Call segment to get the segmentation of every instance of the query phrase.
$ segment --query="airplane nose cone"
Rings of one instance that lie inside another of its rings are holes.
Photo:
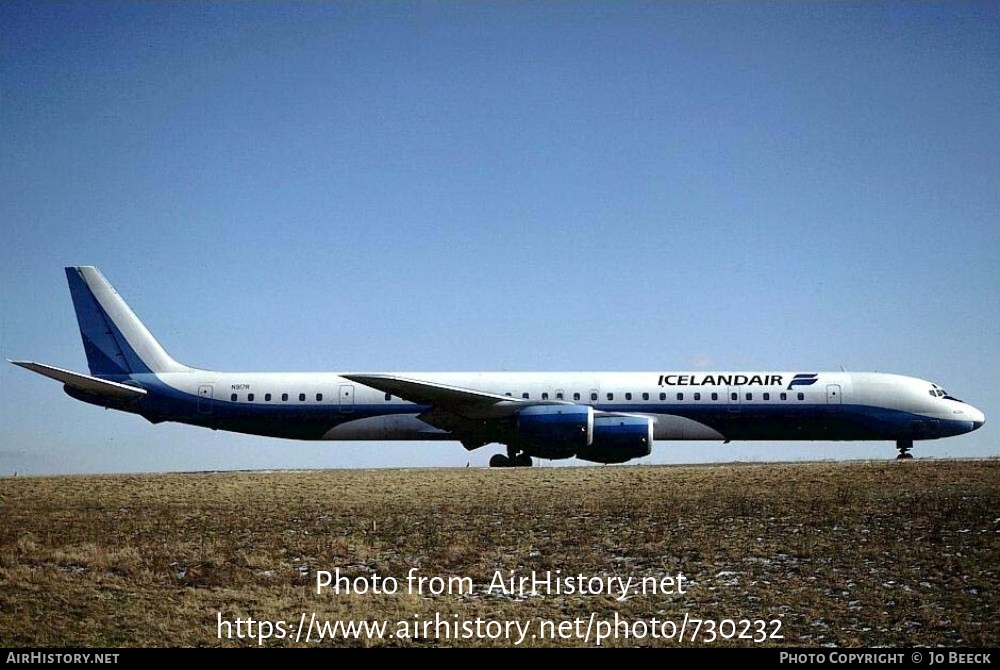
[[[972,424],[972,430],[976,430],[983,426],[985,422],[985,417],[984,413],[976,408],[969,406]]]

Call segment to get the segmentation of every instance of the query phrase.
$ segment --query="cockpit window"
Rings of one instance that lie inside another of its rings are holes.
[[[928,392],[932,397],[936,397],[957,402],[962,402],[962,401],[950,395],[943,389],[935,384],[932,384],[933,388]]]

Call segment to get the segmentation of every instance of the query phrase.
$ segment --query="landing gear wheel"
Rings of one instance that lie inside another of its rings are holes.
[[[911,459],[914,457],[909,452],[913,447],[913,440],[898,440],[896,443],[896,449],[900,452],[896,459],[901,461]]]
[[[511,459],[501,454],[496,454],[491,457],[489,463],[489,467],[494,468],[502,468],[511,467],[512,464]]]
[[[498,454],[493,455],[489,462],[490,467],[529,467],[533,466],[533,459],[526,453],[522,452],[518,453],[518,451],[508,447],[508,455]]]
[[[523,453],[513,458],[512,465],[515,467],[532,467],[533,463],[532,458],[527,454]]]

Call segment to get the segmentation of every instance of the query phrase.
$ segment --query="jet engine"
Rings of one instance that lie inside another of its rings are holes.
[[[554,459],[572,458],[580,450],[590,445],[594,436],[595,414],[592,407],[580,405],[539,405],[527,407],[517,414],[517,445],[527,453],[543,458]]]
[[[653,421],[648,417],[616,416],[605,416],[599,415],[594,418],[593,439],[591,444],[578,450],[576,455],[579,459],[601,463],[623,463],[633,459],[648,456],[651,452],[653,437]]]

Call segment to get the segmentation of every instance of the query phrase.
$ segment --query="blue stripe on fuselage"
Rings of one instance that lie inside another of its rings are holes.
[[[970,431],[970,422],[942,420],[910,412],[869,405],[796,402],[792,403],[744,404],[642,404],[594,406],[599,411],[645,414],[660,414],[684,417],[710,427],[731,440],[874,440],[927,439],[962,434]]]

